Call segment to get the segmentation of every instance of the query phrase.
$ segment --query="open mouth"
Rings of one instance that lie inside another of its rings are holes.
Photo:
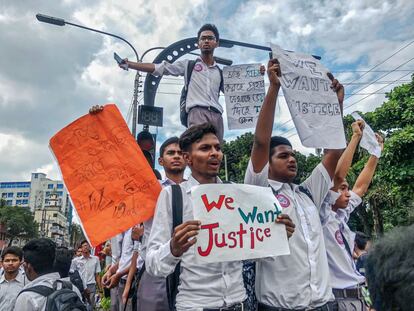
[[[208,161],[208,166],[212,168],[216,169],[220,166],[220,162],[216,160],[211,160],[213,161]]]
[[[296,172],[297,169],[296,165],[289,165],[288,168],[289,171]]]

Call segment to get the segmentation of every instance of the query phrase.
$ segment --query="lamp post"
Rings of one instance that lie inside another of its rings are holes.
[[[36,17],[38,21],[58,26],[62,26],[69,25],[83,29],[95,32],[113,37],[123,41],[130,46],[134,53],[138,63],[140,59],[136,50],[130,42],[123,38],[117,35],[111,33],[88,27],[67,21],[63,19],[38,13]],[[139,78],[140,76],[138,71],[137,73],[134,82],[133,106],[132,134],[135,139],[136,135],[137,113],[138,88],[139,86]]]

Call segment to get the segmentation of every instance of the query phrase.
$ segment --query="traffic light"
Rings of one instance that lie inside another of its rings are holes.
[[[148,130],[144,130],[137,134],[137,139],[136,139],[139,146],[144,153],[148,152],[151,156],[151,160],[150,158],[149,160],[147,156],[147,160],[151,161],[151,166],[153,169],[155,164],[156,146],[156,134],[151,134]]]

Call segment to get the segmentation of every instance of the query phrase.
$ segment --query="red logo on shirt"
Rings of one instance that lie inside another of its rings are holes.
[[[198,72],[199,72],[203,70],[203,69],[202,65],[197,63],[196,65],[195,63],[194,70]]]
[[[277,194],[276,197],[278,200],[282,208],[286,208],[290,206],[290,202],[288,198],[282,194]]]
[[[335,239],[337,240],[338,244],[343,245],[344,245],[343,237],[342,236],[340,232],[340,230],[337,230],[335,233]]]

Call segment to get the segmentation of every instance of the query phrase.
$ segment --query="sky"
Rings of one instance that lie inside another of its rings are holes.
[[[354,0],[347,1],[301,0],[284,1],[268,0],[236,1],[206,1],[202,0],[148,1],[135,0],[113,1],[48,0],[26,1],[1,0],[0,8],[0,181],[29,181],[31,172],[43,172],[53,179],[61,179],[60,173],[48,146],[50,138],[61,129],[87,112],[91,106],[115,102],[129,124],[135,72],[120,70],[113,58],[113,52],[134,60],[133,50],[122,41],[67,25],[62,27],[41,23],[35,18],[36,12],[54,16],[75,23],[120,35],[132,43],[140,55],[150,47],[167,46],[179,40],[195,36],[200,26],[205,23],[214,23],[219,29],[221,38],[263,45],[276,44],[285,49],[322,56],[322,61],[346,87],[345,114],[358,110],[363,112],[372,111],[383,103],[386,91],[409,79],[414,69],[414,45],[413,40],[414,0],[382,1]],[[167,137],[178,135],[184,130],[179,121],[179,93],[183,83],[181,78],[162,78],[154,104],[164,108],[164,126],[158,129],[151,127],[150,131],[157,134],[157,147]],[[284,135],[290,139],[297,150],[308,153],[313,151],[301,146],[282,95],[278,101],[273,134]],[[218,48],[214,55],[232,59],[234,64],[267,63],[268,53],[246,48],[237,47],[230,49]],[[247,131],[225,131],[225,140],[232,140]],[[152,62],[160,50],[146,54],[143,62]]]

